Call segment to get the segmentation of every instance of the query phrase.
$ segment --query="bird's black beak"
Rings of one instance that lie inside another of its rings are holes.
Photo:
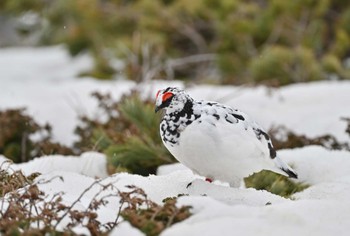
[[[161,109],[162,109],[160,106],[156,106],[155,109],[155,113],[156,113]]]

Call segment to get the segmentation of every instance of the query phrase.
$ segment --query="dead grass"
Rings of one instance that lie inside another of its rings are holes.
[[[346,150],[350,151],[350,144],[346,142],[341,142],[331,135],[323,135],[318,137],[312,138],[308,137],[305,135],[300,135],[293,132],[284,126],[278,126],[268,130],[275,148],[276,150],[283,149],[289,149],[307,146],[312,145],[319,145],[324,147],[328,149],[337,150]],[[350,129],[350,122],[349,122],[347,130],[344,131],[349,133]]]
[[[135,186],[128,186],[130,191],[121,192],[112,184],[101,184],[102,179],[94,181],[88,188],[87,187],[73,203],[69,205],[63,204],[62,198],[64,193],[58,192],[50,197],[40,190],[39,186],[53,180],[53,179],[43,182],[33,180],[38,175],[25,176],[21,171],[16,171],[11,174],[5,169],[1,169],[0,174],[0,235],[77,235],[73,230],[77,227],[86,228],[91,235],[106,235],[121,222],[124,220],[128,221],[135,227],[139,229],[147,235],[157,235],[170,226],[187,218],[191,215],[188,206],[176,207],[176,199],[167,200],[163,205],[157,204],[149,199],[143,190]],[[98,219],[98,215],[97,210],[107,205],[108,199],[113,197],[118,198],[120,202],[120,207],[115,211],[115,220],[102,224]],[[97,185],[102,188],[92,199],[86,210],[77,210],[75,207],[90,189]],[[70,221],[62,228],[58,231],[58,226],[62,223],[63,219]],[[112,190],[112,194],[103,195],[104,190]]]

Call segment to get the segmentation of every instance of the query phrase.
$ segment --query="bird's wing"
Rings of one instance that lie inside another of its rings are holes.
[[[218,123],[225,127],[224,128],[240,134],[241,135],[249,137],[253,140],[258,140],[264,147],[268,152],[268,154],[272,160],[276,157],[276,153],[273,147],[271,140],[269,136],[257,123],[250,119],[248,115],[241,111],[215,102],[204,102],[196,108],[201,110],[197,112],[203,115],[202,119],[209,123],[213,124]]]
[[[225,151],[229,152],[234,149],[237,154],[242,153],[248,157],[251,156],[252,160],[261,161],[261,166],[265,166],[266,169],[270,169],[276,171],[276,166],[272,160],[277,156],[272,144],[270,137],[263,129],[246,114],[236,109],[214,102],[206,102],[198,106],[199,112],[202,116],[201,119],[203,122],[202,126],[208,125],[215,126],[219,129],[209,129],[213,137],[217,137],[222,145],[226,147]],[[256,156],[260,158],[254,159],[253,156]]]
[[[209,124],[214,124],[221,126],[219,130],[223,130],[220,135],[223,142],[228,146],[234,142],[238,142],[242,146],[239,148],[250,148],[256,152],[265,154],[260,156],[264,158],[259,160],[265,165],[270,166],[269,169],[275,171],[293,178],[297,178],[297,175],[295,171],[285,163],[277,156],[271,140],[267,132],[248,116],[248,115],[241,111],[215,102],[207,102],[200,105],[201,113],[203,115],[202,119]],[[236,140],[242,140],[240,142]]]

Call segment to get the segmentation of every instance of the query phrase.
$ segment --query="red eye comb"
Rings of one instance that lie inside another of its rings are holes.
[[[163,102],[167,100],[173,96],[174,94],[171,92],[168,92],[164,93],[164,94],[162,98],[162,100]]]

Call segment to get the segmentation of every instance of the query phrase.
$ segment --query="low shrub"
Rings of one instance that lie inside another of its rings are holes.
[[[130,222],[133,226],[139,229],[147,235],[152,236],[158,235],[164,230],[174,224],[182,221],[186,219],[191,216],[190,209],[192,208],[189,206],[185,206],[177,207],[176,204],[177,201],[176,198],[168,198],[163,200],[164,205],[159,205],[147,199],[147,196],[143,190],[134,186],[128,186],[133,191],[121,193],[121,203],[127,205],[121,212],[121,216],[126,220]]]
[[[83,151],[94,149],[93,150],[104,152],[108,157],[111,172],[122,171],[127,171],[146,176],[150,174],[155,174],[159,165],[174,163],[175,160],[162,144],[159,133],[159,129],[160,117],[154,113],[154,108],[153,101],[142,101],[140,96],[134,92],[129,95],[123,96],[119,102],[113,101],[110,95],[106,94],[94,93],[93,95],[98,101],[99,107],[106,116],[104,121],[89,118],[85,116],[81,117],[81,125],[77,126],[76,133],[81,138],[76,142],[74,146]]]
[[[25,113],[25,109],[9,109],[4,111],[0,111],[0,152],[16,163],[25,162],[39,156],[51,154],[60,154],[67,155],[74,154],[73,150],[61,144],[52,141],[51,126],[47,124],[43,125],[38,124],[32,117]],[[35,139],[31,137],[36,136]]]
[[[346,150],[350,151],[350,144],[346,142],[341,142],[331,135],[324,135],[314,138],[310,138],[304,135],[299,135],[286,128],[285,126],[275,126],[277,127],[272,127],[269,131],[272,141],[274,145],[275,149],[289,149],[302,147],[312,145],[317,145],[322,146],[328,149],[337,150]],[[349,130],[349,125],[348,128]]]
[[[9,174],[7,170],[1,169],[0,174],[1,183],[0,188],[0,235],[76,235],[74,228],[81,227],[87,230],[92,236],[99,235],[106,235],[121,222],[121,216],[135,227],[141,230],[147,235],[158,235],[165,229],[176,223],[184,220],[191,215],[189,206],[176,207],[176,199],[167,200],[162,206],[148,199],[143,189],[133,186],[128,186],[130,191],[121,192],[111,184],[101,185],[101,179],[94,182],[86,189],[82,193],[70,206],[63,203],[62,198],[63,193],[59,192],[54,194],[49,198],[44,192],[39,189],[40,182],[34,183],[33,180],[36,176],[26,176],[20,171]],[[107,197],[116,197],[120,199],[120,207],[115,213],[115,220],[103,224],[98,221],[98,215],[97,210],[108,203]],[[101,191],[96,194],[88,206],[85,210],[77,210],[73,208],[89,190],[96,185],[101,186]],[[116,194],[102,196],[103,191],[107,189],[113,189]],[[69,221],[58,230],[58,226],[64,219]]]
[[[284,197],[289,198],[293,194],[297,192],[303,191],[305,189],[309,187],[309,185],[292,180],[287,177],[267,170],[262,171],[254,174],[244,179],[245,186],[249,188],[253,188],[259,190],[265,190],[274,194]]]

